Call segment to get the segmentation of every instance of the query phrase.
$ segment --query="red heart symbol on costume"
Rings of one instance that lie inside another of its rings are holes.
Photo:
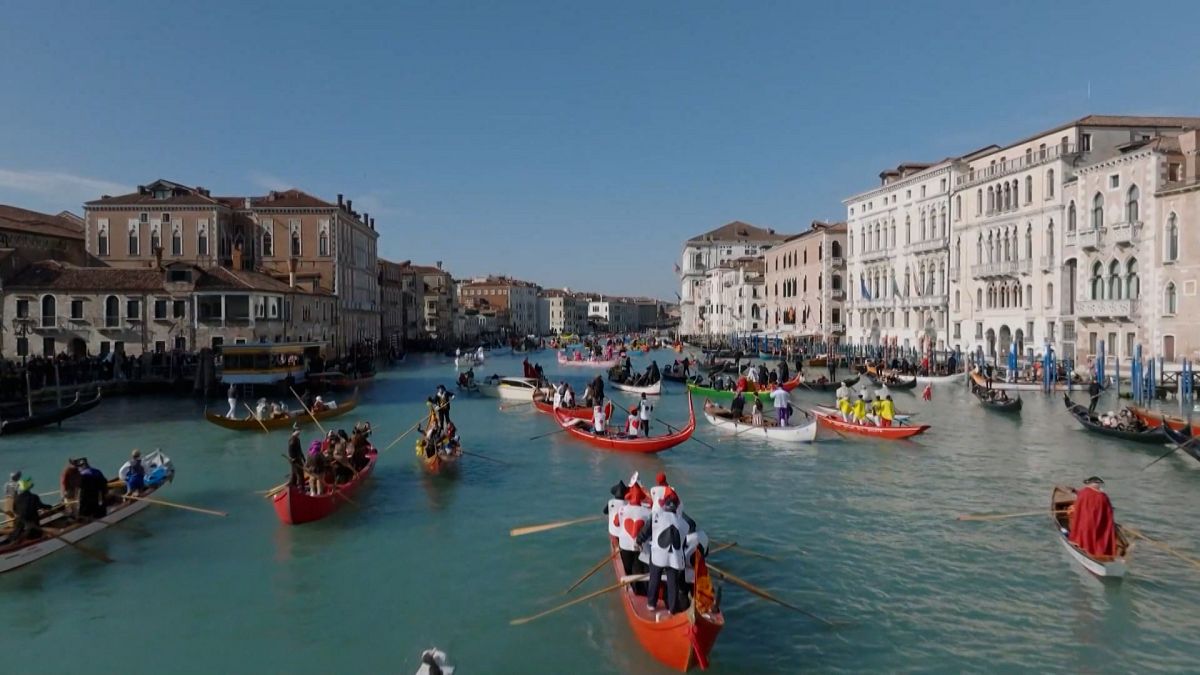
[[[615,527],[619,527],[620,525],[619,513],[615,512],[614,510],[613,517],[613,521],[612,525]]]
[[[626,519],[624,522],[624,528],[629,535],[636,538],[644,526],[646,521],[642,520]]]

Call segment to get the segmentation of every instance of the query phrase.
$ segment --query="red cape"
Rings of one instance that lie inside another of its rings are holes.
[[[1078,491],[1072,528],[1068,539],[1093,557],[1116,556],[1117,544],[1112,506],[1107,494],[1087,486]]]

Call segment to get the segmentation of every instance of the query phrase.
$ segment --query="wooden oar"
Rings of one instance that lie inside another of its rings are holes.
[[[829,626],[835,626],[834,623],[817,615],[789,603],[778,598],[766,591],[722,570],[711,564],[707,564],[707,568],[712,572],[757,596],[785,607],[806,615]]]
[[[607,517],[603,515],[595,515],[568,520],[559,521],[538,525],[526,526],[515,528],[510,530],[510,536],[515,537],[556,529],[577,524],[603,520]]]
[[[139,501],[143,501],[154,504],[176,508],[221,517],[225,517],[229,514],[225,512],[201,508],[152,498],[132,495],[126,495],[123,497]]]
[[[568,427],[560,426],[560,428],[554,431],[542,434],[529,438],[530,441],[535,440],[566,431]]]
[[[1139,530],[1129,526],[1123,525],[1119,527],[1133,536],[1142,539],[1166,552],[1171,555],[1200,569],[1200,560],[1187,556],[1179,552],[1175,549],[1164,543],[1150,538]]]
[[[257,416],[255,412],[248,404],[244,402],[243,404],[247,409],[250,413],[250,417],[256,420],[262,428],[265,433],[269,433],[269,429],[265,425]]]
[[[305,411],[322,432],[323,434],[327,434],[327,432],[313,413],[294,389],[293,387],[289,387],[289,389]]]
[[[507,462],[489,457],[481,454],[468,451],[464,450],[460,450],[461,454],[468,455],[496,463],[506,466],[511,466],[511,464]]]
[[[1173,447],[1166,453],[1157,458],[1142,469],[1144,471],[1163,459],[1177,451],[1193,443],[1200,438],[1194,436],[1183,444],[1172,443]],[[1161,420],[1161,425],[1166,426],[1165,416]]]
[[[50,528],[42,528],[43,532],[53,538],[60,541],[78,551],[88,556],[105,563],[114,563],[113,559],[104,553],[92,548],[69,540],[59,535],[52,532]]]
[[[694,434],[688,439],[698,443],[712,450],[716,451],[717,449],[713,446],[697,438],[696,438]],[[656,417],[655,420],[667,427],[672,434],[677,428]]]
[[[1032,511],[1006,514],[961,514],[955,519],[961,521],[988,521],[1024,517],[1045,515],[1049,512],[1045,510]],[[1068,513],[1063,509],[1062,511],[1054,511],[1055,514]]]
[[[639,575],[631,575],[624,577],[617,583],[567,602],[552,608],[531,616],[515,619],[510,621],[510,625],[522,625],[537,619],[612,591],[623,587],[629,584],[647,580],[648,574],[641,574]]]
[[[430,417],[428,411],[415,423],[385,447],[384,450],[389,450]],[[436,412],[449,403],[446,403],[439,406],[434,407],[431,412]]]
[[[287,487],[290,483],[290,478],[289,481],[286,481],[267,490],[262,490],[257,492],[257,494],[265,495],[268,498],[281,491]]]
[[[569,587],[563,591],[563,594],[568,594],[592,576],[604,566],[604,565],[612,560],[614,554],[611,553],[602,559],[587,572],[577,580]]]

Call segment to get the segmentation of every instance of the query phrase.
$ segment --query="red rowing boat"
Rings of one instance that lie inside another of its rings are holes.
[[[838,431],[888,439],[899,439],[908,438],[920,434],[929,429],[930,425],[879,427],[869,424],[860,424],[843,421],[840,417],[815,411],[814,412],[820,424]]]
[[[689,392],[688,400],[689,406],[689,421],[685,427],[670,434],[654,437],[638,437],[634,438],[618,435],[614,429],[610,429],[608,435],[594,435],[586,424],[582,429],[577,424],[580,420],[574,419],[559,411],[555,416],[557,422],[571,435],[597,448],[614,451],[645,453],[655,453],[669,449],[687,441],[695,430],[696,422],[692,398]]]
[[[593,412],[592,408],[578,405],[572,408],[559,407],[558,411],[571,418],[589,421],[593,419]],[[535,392],[533,402],[536,409],[547,414],[554,415],[555,411],[552,404],[539,394]],[[611,418],[612,410],[612,404],[610,400],[606,404],[605,414],[607,418]]]
[[[1149,428],[1154,429],[1166,424],[1171,430],[1180,431],[1189,425],[1186,419],[1178,416],[1166,415],[1162,412],[1138,406],[1129,406],[1130,411]],[[1193,422],[1190,427],[1193,435],[1200,435],[1200,422]]]
[[[646,608],[646,597],[635,595],[632,584],[626,584],[619,592],[628,622],[635,636],[644,649],[658,661],[671,668],[681,671],[687,671],[696,663],[706,668],[709,654],[724,624],[723,614],[716,608],[710,613],[695,613],[694,602],[687,611],[672,615],[667,614],[665,610],[651,611]],[[614,571],[619,581],[624,576],[616,538],[610,538]]]
[[[368,463],[355,478],[348,482],[339,485],[331,492],[315,496],[308,494],[304,487],[290,486],[273,497],[273,505],[280,520],[286,524],[297,525],[322,519],[334,512],[352,496],[371,474],[376,463],[378,452],[372,447],[367,453]]]

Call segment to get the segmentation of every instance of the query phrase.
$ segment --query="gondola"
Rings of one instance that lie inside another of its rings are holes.
[[[895,377],[896,382],[886,382],[882,379],[877,377],[869,376],[870,382],[877,387],[886,386],[891,390],[908,390],[915,389],[918,381],[914,375],[908,378]]]
[[[929,425],[879,427],[872,424],[860,424],[843,421],[840,416],[824,413],[814,410],[818,420],[822,425],[836,431],[856,434],[892,440],[908,438],[922,433],[929,429]]]
[[[1175,430],[1181,430],[1189,426],[1189,421],[1182,417],[1164,414],[1162,412],[1139,406],[1134,405],[1128,407],[1134,415],[1149,427],[1157,427],[1164,424]],[[1200,433],[1200,419],[1190,424],[1192,434]]]
[[[810,442],[815,439],[817,424],[815,418],[804,425],[780,427],[775,420],[764,419],[764,424],[760,426],[752,425],[752,416],[746,415],[736,419],[730,410],[706,400],[703,408],[705,416],[709,423],[716,427],[733,432],[734,435],[743,435],[748,438],[764,438],[771,440],[794,442]]]
[[[971,386],[971,392],[985,409],[1005,413],[1019,413],[1024,405],[1019,395],[1015,398],[1000,399],[998,398],[994,399],[988,398],[986,392],[987,390],[976,385],[972,381]]]
[[[318,495],[308,494],[307,485],[298,487],[291,485],[273,496],[273,505],[277,516],[284,524],[297,525],[323,519],[350,501],[353,495],[369,477],[375,466],[378,454],[377,450],[372,447],[367,450],[368,463],[351,481],[333,486],[327,486],[328,491]]]
[[[94,397],[85,401],[80,400],[80,393],[76,392],[74,400],[65,406],[40,411],[35,409],[33,414],[29,416],[7,419],[0,421],[0,435],[9,435],[53,424],[60,424],[65,420],[91,410],[101,403],[101,392],[98,388]]]
[[[1191,428],[1185,426],[1180,429],[1174,429],[1168,424],[1163,423],[1160,427],[1170,442],[1174,443],[1182,450],[1196,460],[1200,461],[1200,443],[1195,442]]]
[[[687,388],[690,394],[718,400],[730,400],[734,398],[735,392],[731,390],[722,390],[703,386],[693,383],[687,383]],[[755,392],[745,391],[745,398],[750,399],[756,397],[767,403],[771,402],[771,388],[766,388]],[[788,392],[804,386],[797,377],[781,384],[781,388]]]
[[[339,417],[353,410],[358,404],[357,389],[354,395],[350,400],[337,403],[336,407],[331,408],[310,414],[303,409],[291,412],[285,417],[257,420],[253,417],[231,419],[221,415],[206,411],[204,416],[208,422],[227,429],[243,431],[257,431],[287,428],[291,428],[294,424],[302,426],[313,423],[313,417],[320,421]]]
[[[609,385],[613,390],[634,394],[661,395],[662,385],[662,378],[650,385],[642,386],[637,386],[612,380],[610,376]]]
[[[1169,439],[1162,428],[1148,428],[1143,431],[1132,431],[1103,426],[1099,421],[1090,414],[1085,406],[1076,403],[1071,400],[1068,394],[1064,393],[1063,400],[1068,412],[1075,418],[1077,422],[1087,430],[1097,434],[1135,442],[1151,444],[1163,444]]]
[[[42,515],[41,525],[45,535],[38,539],[24,540],[16,544],[0,544],[0,574],[33,562],[93,535],[148,508],[152,502],[140,500],[125,500],[118,496],[124,493],[125,485],[117,479],[108,484],[108,498],[115,502],[109,504],[105,516],[92,520],[75,520],[67,518],[63,504],[58,504]],[[144,497],[151,496],[173,480],[174,472],[171,459],[159,450],[146,453],[142,460],[146,470]],[[0,534],[7,535],[7,531],[0,530]]]
[[[595,435],[586,421],[572,418],[560,412],[555,414],[556,421],[571,436],[597,448],[612,451],[644,453],[657,453],[674,447],[688,440],[695,430],[696,422],[692,397],[688,395],[689,420],[686,426],[664,435],[632,438],[617,433],[615,429],[610,429],[607,435]]]
[[[557,411],[571,418],[590,421],[593,419],[593,410],[591,407],[578,405],[570,408],[560,406]],[[534,394],[533,403],[536,409],[544,413],[552,415],[556,412],[551,401],[548,401],[544,393],[539,392]],[[611,419],[612,411],[612,400],[607,400],[605,407],[605,413],[606,419]]]
[[[634,635],[645,650],[658,661],[669,668],[686,672],[694,665],[705,667],[708,663],[708,656],[724,624],[724,617],[716,605],[706,612],[697,612],[693,606],[686,611],[668,615],[665,611],[647,609],[646,597],[637,595],[632,584],[626,583],[618,590],[627,620]],[[618,581],[624,579],[624,572],[616,538],[610,537],[610,548],[614,571]]]
[[[416,442],[415,446],[416,456],[426,473],[433,475],[444,475],[456,473],[462,456],[461,447],[454,452],[446,453],[440,448],[430,456],[425,452],[425,437],[420,437]]]
[[[1119,524],[1114,523],[1115,534],[1117,541],[1117,556],[1102,558],[1092,556],[1078,547],[1069,540],[1069,510],[1074,504],[1077,498],[1072,489],[1061,486],[1054,486],[1050,506],[1050,515],[1055,528],[1057,537],[1072,558],[1089,571],[1098,576],[1118,578],[1125,576],[1127,569],[1126,558],[1131,547],[1124,530]]]

